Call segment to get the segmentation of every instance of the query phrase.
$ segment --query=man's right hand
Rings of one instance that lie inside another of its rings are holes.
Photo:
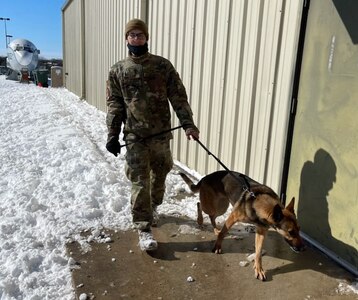
[[[196,128],[188,128],[185,130],[185,134],[186,134],[188,140],[192,139],[194,140],[198,140],[199,138],[199,130]]]
[[[106,149],[111,153],[117,157],[121,150],[121,148],[120,144],[118,140],[119,139],[114,136],[112,136],[108,141],[106,144]]]

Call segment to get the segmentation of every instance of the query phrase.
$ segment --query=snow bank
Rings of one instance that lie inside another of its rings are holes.
[[[104,227],[123,230],[130,228],[131,220],[129,200],[130,192],[130,185],[124,174],[124,163],[123,152],[117,159],[105,150],[106,137],[105,114],[80,99],[65,89],[45,89],[30,85],[7,81],[1,75],[0,80],[0,145],[0,266],[0,299],[74,299],[68,262],[65,245],[69,239],[81,241],[80,232],[89,229],[95,232]],[[189,198],[179,202],[174,199],[176,193],[187,189],[179,176],[173,172],[168,176],[166,200],[159,212],[194,217],[196,209],[194,200]]]

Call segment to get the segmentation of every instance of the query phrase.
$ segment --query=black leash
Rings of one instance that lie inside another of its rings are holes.
[[[162,131],[158,133],[153,134],[145,137],[139,137],[139,139],[134,141],[132,141],[122,145],[120,145],[121,148],[125,146],[127,146],[136,143],[141,142],[147,139],[148,139],[165,134],[166,133],[176,130],[183,127],[183,125],[179,125],[181,126],[174,127],[167,130]]]
[[[209,155],[213,156],[213,157],[227,172],[237,180],[240,181],[240,180],[235,174],[222,163],[218,157],[217,157],[211,152],[209,150],[199,139],[195,139],[195,140],[208,154]],[[241,173],[239,173],[240,178],[242,178],[243,182],[244,182],[243,186],[243,190],[249,192],[251,196],[251,197],[255,197],[255,195],[250,189],[250,185],[245,175]]]

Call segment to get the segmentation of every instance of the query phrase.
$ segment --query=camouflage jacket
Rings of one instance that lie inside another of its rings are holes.
[[[148,53],[140,57],[134,57],[130,56],[123,60],[116,63],[110,70],[107,85],[107,102],[108,110],[106,121],[109,132],[109,136],[118,136],[120,132],[122,124],[124,124],[124,139],[127,140],[148,136],[171,128],[171,116],[169,102],[173,108],[180,122],[184,129],[191,128],[197,129],[194,124],[191,109],[188,103],[186,91],[184,86],[177,72],[168,59]],[[168,133],[159,137],[168,139],[172,138],[172,134]]]

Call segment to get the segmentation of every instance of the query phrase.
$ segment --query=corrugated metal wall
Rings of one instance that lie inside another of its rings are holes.
[[[117,61],[123,58],[127,55],[127,49],[125,45],[124,28],[126,20],[136,17],[140,17],[145,19],[145,1],[138,0],[132,1],[104,0],[85,0],[85,38],[86,76],[86,100],[95,106],[104,111],[106,110],[105,95],[105,85],[110,67]]]
[[[175,65],[185,84],[196,122],[201,131],[201,141],[230,168],[247,174],[256,179],[269,185],[278,191],[280,184],[292,84],[302,4],[303,0],[173,0],[132,0],[87,0],[82,2],[84,7],[85,69],[85,100],[105,111],[105,83],[110,65],[120,59],[124,58],[127,52],[123,35],[124,24],[132,17],[140,17],[148,22],[150,34],[149,46],[151,52],[168,58]],[[172,145],[174,157],[204,175],[222,167],[195,142],[188,143],[183,133],[177,131]],[[73,0],[63,9],[65,28],[74,28],[79,24],[72,10],[77,12],[80,0]],[[72,53],[68,45],[74,37],[65,35],[64,59],[76,64],[77,51]],[[66,87],[78,94],[77,78],[67,75]],[[65,73],[68,64],[65,60]],[[178,122],[174,116],[174,125]]]
[[[87,101],[91,104],[104,111],[106,110],[105,95],[105,86],[109,68],[117,61],[125,57],[127,53],[123,32],[126,21],[135,17],[146,19],[146,0],[68,0],[62,8],[63,16],[64,47],[63,45],[64,59],[65,87]]]
[[[81,1],[68,1],[65,6],[66,12],[62,15],[63,23],[63,57],[64,79],[64,83],[67,89],[68,89],[77,95],[83,98],[83,93],[84,79],[82,66],[83,64],[83,52],[82,45],[84,37],[81,31],[83,19],[81,13]]]

